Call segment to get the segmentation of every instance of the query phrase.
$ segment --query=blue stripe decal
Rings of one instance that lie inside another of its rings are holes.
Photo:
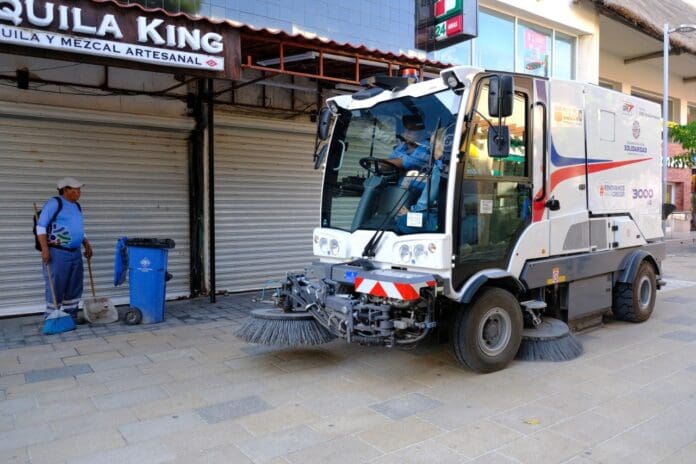
[[[563,156],[559,154],[555,147],[555,145],[552,140],[551,147],[551,161],[553,165],[560,167],[576,165],[585,163],[585,158],[583,157],[572,158]],[[609,162],[612,160],[604,159],[587,159],[588,164],[604,162]]]

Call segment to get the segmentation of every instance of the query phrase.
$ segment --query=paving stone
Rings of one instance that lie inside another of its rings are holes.
[[[67,464],[111,464],[138,463],[157,464],[167,462],[176,458],[176,455],[165,446],[154,441],[143,442],[128,446],[106,451],[102,451],[74,459],[68,459]]]
[[[88,415],[69,418],[59,418],[48,423],[59,436],[79,436],[85,433],[103,430],[115,431],[121,425],[134,422],[139,418],[129,409],[114,409],[116,410],[94,411]]]
[[[254,462],[261,462],[269,460],[276,457],[287,455],[296,451],[327,441],[328,437],[303,425],[301,426],[276,432],[270,434],[244,441],[238,445],[242,452]]]
[[[102,410],[122,408],[130,407],[139,404],[161,399],[167,397],[167,393],[159,386],[148,386],[150,387],[140,388],[132,390],[95,397],[93,400],[97,407]]]
[[[123,447],[125,444],[124,440],[116,430],[99,430],[95,431],[86,431],[78,435],[68,436],[61,434],[57,440],[37,445],[30,446],[28,450],[32,464],[49,464],[66,461],[66,460],[98,452],[101,452],[116,448]]]
[[[117,359],[119,359],[123,357],[119,351],[114,350],[108,351],[100,352],[89,354],[63,358],[63,362],[67,365],[78,364],[88,364]]]
[[[192,412],[185,412],[183,413],[178,413],[148,420],[121,425],[118,429],[129,444],[143,441],[152,440],[163,435],[194,428],[203,423],[199,416]]]
[[[41,407],[36,410],[25,411],[21,413],[16,413],[15,418],[16,426],[22,428],[34,425],[42,425],[49,422],[61,419],[65,419],[78,416],[88,416],[95,411],[94,405],[88,397],[83,399],[68,401],[59,401],[46,406]]]
[[[661,302],[662,301],[673,303],[684,304],[690,304],[695,302],[694,298],[685,297],[680,295],[673,295],[675,296],[664,297],[666,298],[661,298]],[[689,282],[690,286],[696,285],[696,283],[692,282]]]
[[[496,451],[497,452],[515,459],[521,462],[528,462],[563,463],[583,450],[583,445],[579,442],[547,430],[544,430],[536,434],[532,435],[526,440],[519,440],[508,445]]]
[[[196,411],[203,420],[210,424],[216,423],[249,415],[261,412],[269,409],[271,407],[265,401],[258,396],[254,395],[238,399],[212,405],[197,409]]]
[[[350,464],[366,462],[381,455],[382,452],[354,437],[340,437],[327,442],[323,442],[291,453],[285,456],[287,460],[294,464],[322,463],[323,464]]]
[[[8,450],[0,451],[0,461],[4,464],[30,464],[30,459],[26,447],[21,447],[23,448],[19,448]]]
[[[488,420],[484,420],[476,423],[467,425],[458,429],[436,438],[435,441],[443,444],[458,453],[471,458],[484,454],[522,437],[523,435],[502,425],[494,423]]]
[[[394,452],[377,459],[370,461],[370,464],[459,464],[465,461],[466,458],[458,454],[449,448],[432,440],[428,440]]]
[[[0,436],[0,452],[11,450],[40,443],[53,441],[57,438],[57,434],[46,424],[27,428],[20,428],[4,432]]]
[[[401,420],[392,422],[382,427],[377,427],[366,430],[356,435],[362,440],[385,453],[392,452],[412,445],[423,441],[426,439],[441,435],[445,432],[436,426],[416,417],[409,417]]]
[[[686,342],[691,342],[696,340],[696,332],[684,331],[676,331],[660,335],[661,339],[662,338]]]
[[[24,374],[25,376],[26,383],[30,383],[43,382],[56,379],[68,377],[74,377],[78,375],[92,373],[93,371],[89,364],[74,364],[60,368],[51,368],[31,371]]]
[[[692,326],[696,325],[696,318],[689,316],[676,316],[678,317],[674,317],[666,319],[663,321],[671,324],[675,324],[687,326]]]
[[[6,415],[14,414],[25,411],[29,410],[36,409],[38,405],[34,397],[21,397],[19,398],[11,399],[0,402],[0,414]]]
[[[309,411],[299,404],[287,404],[276,408],[254,414],[246,417],[240,418],[238,422],[248,431],[254,435],[262,435],[282,429],[305,424],[310,424],[319,420],[320,418]]]
[[[420,412],[442,406],[441,402],[420,393],[411,393],[395,399],[376,404],[370,405],[370,408],[394,420],[398,420],[410,416],[417,414]]]
[[[109,382],[106,383],[107,388],[114,393],[141,388],[154,385],[162,385],[172,380],[172,377],[166,373],[159,372],[147,375],[139,374],[131,377]]]

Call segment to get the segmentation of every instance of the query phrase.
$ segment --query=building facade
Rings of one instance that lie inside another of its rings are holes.
[[[0,315],[37,311],[42,307],[41,268],[26,226],[34,202],[39,205],[54,193],[55,179],[70,174],[86,182],[83,204],[87,229],[96,252],[94,263],[99,293],[125,303],[128,289],[113,287],[113,245],[120,236],[170,237],[178,244],[169,256],[174,279],[168,284],[169,298],[218,291],[242,291],[272,286],[288,271],[300,269],[312,259],[311,229],[318,224],[321,174],[313,169],[314,115],[327,97],[355,90],[361,77],[413,67],[432,77],[447,64],[462,64],[589,82],[660,100],[659,65],[645,59],[632,69],[624,63],[630,51],[615,47],[646,41],[641,50],[660,42],[610,16],[593,1],[559,0],[480,0],[478,38],[435,51],[415,49],[415,1],[357,0],[353,2],[270,0],[143,0],[138,2],[93,2],[100,7],[119,5],[124,11],[155,17],[234,30],[241,44],[234,58],[240,73],[232,78],[201,79],[184,71],[128,68],[120,61],[87,61],[63,56],[27,54],[9,42],[0,42],[0,175],[8,193],[0,208],[2,219],[0,259],[14,264],[0,270]],[[675,120],[685,121],[696,116],[693,82],[685,80],[690,63],[675,62],[670,95]],[[687,209],[690,187],[682,169],[670,170],[670,192],[681,209]],[[167,8],[169,13],[141,8]],[[12,24],[0,18],[0,27]]]

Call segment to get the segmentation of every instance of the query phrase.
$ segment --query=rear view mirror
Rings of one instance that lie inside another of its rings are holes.
[[[320,112],[318,121],[317,126],[317,137],[323,141],[327,139],[329,135],[329,128],[332,116],[332,114],[328,107],[323,107]]]
[[[501,126],[495,127],[490,127],[488,133],[488,153],[491,158],[504,158],[510,155],[510,135],[508,126]]]
[[[324,144],[319,151],[315,154],[314,159],[314,168],[315,170],[320,168],[324,161],[328,148],[328,144]]]
[[[512,115],[514,99],[514,82],[512,76],[508,75],[497,75],[490,78],[489,97],[488,105],[489,109],[489,115],[492,117],[507,117]]]

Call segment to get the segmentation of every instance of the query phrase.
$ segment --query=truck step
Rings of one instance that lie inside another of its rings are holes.
[[[542,310],[546,308],[547,306],[546,302],[539,300],[528,300],[520,303],[521,306],[527,309],[536,310]]]

